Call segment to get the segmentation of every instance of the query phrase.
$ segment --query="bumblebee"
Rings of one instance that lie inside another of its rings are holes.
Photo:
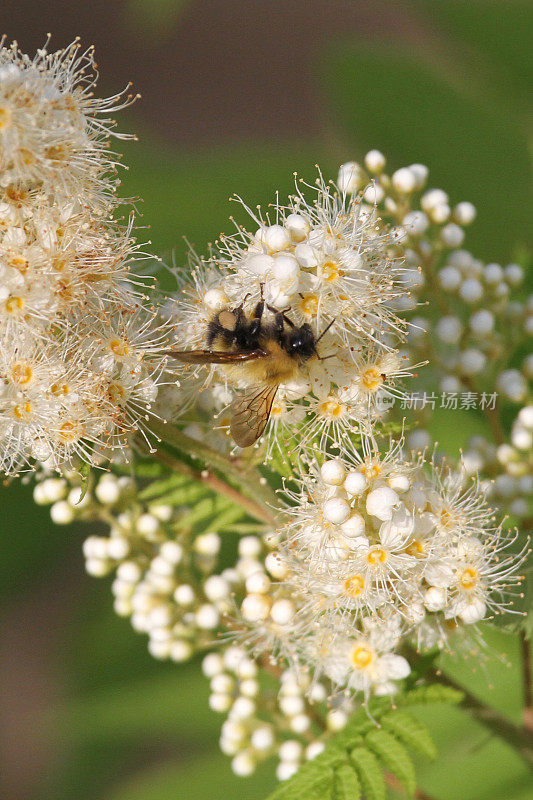
[[[314,357],[320,358],[316,348],[317,343],[331,326],[332,321],[317,340],[309,324],[295,325],[285,313],[291,309],[279,310],[267,304],[261,298],[250,317],[245,314],[243,304],[233,309],[222,309],[208,322],[206,334],[206,349],[178,351],[173,350],[168,353],[183,363],[206,364],[221,364],[230,379],[247,381],[249,388],[232,402],[230,409],[230,433],[237,445],[244,447],[252,446],[262,434],[267,424],[274,399],[279,386],[297,377],[304,363]],[[265,323],[264,318],[265,307],[273,313],[273,319]]]

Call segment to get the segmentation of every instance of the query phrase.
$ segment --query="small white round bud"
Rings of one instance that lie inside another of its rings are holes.
[[[447,598],[446,591],[444,588],[435,587],[433,586],[426,591],[424,595],[424,605],[428,611],[433,612],[441,611],[445,607]]]
[[[269,597],[262,594],[248,594],[244,599],[241,606],[241,611],[243,618],[249,622],[257,622],[266,619],[270,611],[271,601]]]
[[[440,340],[448,344],[455,344],[460,340],[462,332],[462,326],[461,322],[457,317],[449,316],[445,316],[438,320],[436,327],[436,334]]]
[[[170,564],[175,565],[179,564],[182,560],[184,551],[182,545],[174,541],[166,541],[160,546],[159,551],[161,557]]]
[[[269,577],[261,570],[253,573],[247,577],[245,582],[246,590],[249,594],[264,594],[268,592],[271,584]]]
[[[294,733],[301,734],[305,733],[309,729],[311,725],[311,720],[307,714],[302,713],[296,715],[292,717],[289,724],[291,729]]]
[[[295,242],[299,242],[303,241],[309,232],[310,228],[309,224],[306,218],[296,213],[290,213],[285,220],[285,226],[289,232],[293,241]]]
[[[281,580],[287,577],[289,570],[288,566],[278,553],[269,553],[265,560],[265,566],[269,573],[276,579]]]
[[[347,501],[339,497],[333,497],[325,501],[323,508],[323,515],[325,519],[334,524],[340,525],[347,520],[351,512],[350,506]]]
[[[216,607],[211,604],[203,604],[197,609],[195,616],[195,621],[199,628],[206,630],[212,630],[217,627],[220,621],[220,614]]]
[[[309,693],[309,697],[310,701],[314,703],[318,703],[325,702],[327,698],[327,693],[326,689],[324,685],[320,683],[316,683],[311,686]]]
[[[385,197],[385,193],[383,187],[378,183],[374,182],[369,184],[364,191],[363,196],[364,200],[371,205],[379,204]]]
[[[202,534],[196,537],[193,544],[194,551],[203,556],[213,557],[218,554],[220,547],[220,539],[219,535],[211,531],[210,533]]]
[[[117,502],[120,496],[120,486],[115,476],[111,475],[104,475],[97,484],[95,490],[95,496],[103,505],[111,505]]]
[[[521,424],[529,430],[533,430],[533,405],[523,406],[518,415],[518,419]]]
[[[439,205],[448,204],[448,196],[442,189],[431,189],[424,193],[421,199],[421,206],[425,212]]]
[[[298,762],[302,756],[303,752],[303,748],[300,742],[296,740],[285,740],[279,747],[278,752],[279,758],[283,761],[294,762]]]
[[[112,536],[109,540],[107,549],[109,557],[117,561],[120,561],[127,557],[130,552],[130,543],[124,536]]]
[[[239,696],[234,702],[232,710],[232,718],[240,720],[250,719],[254,714],[257,707],[252,699],[247,697]]]
[[[259,671],[256,662],[249,658],[243,656],[238,662],[235,668],[236,673],[242,680],[256,677]]]
[[[224,668],[224,663],[221,655],[217,653],[209,653],[202,659],[202,672],[206,677],[210,678],[223,672]]]
[[[455,267],[450,265],[443,268],[438,274],[438,279],[441,286],[445,291],[454,291],[458,289],[462,281],[462,277],[460,271]]]
[[[504,270],[505,280],[513,287],[520,285],[523,280],[524,276],[524,272],[521,266],[513,263],[506,266]]]
[[[427,213],[432,222],[436,224],[441,225],[445,223],[449,219],[451,211],[449,205],[442,203],[444,204],[439,204],[427,210]]]
[[[167,640],[158,641],[151,639],[148,644],[148,650],[151,656],[159,660],[163,660],[168,658],[170,656],[171,642]]]
[[[323,482],[328,485],[337,486],[341,486],[345,478],[346,472],[345,466],[341,460],[335,459],[333,460],[329,460],[323,463],[320,471]]]
[[[209,705],[212,710],[219,713],[224,713],[228,711],[232,706],[232,698],[230,695],[222,693],[218,693],[214,694],[211,694],[209,698]]]
[[[251,745],[257,750],[261,752],[269,750],[273,747],[275,739],[272,729],[266,725],[261,725],[252,732],[251,739]]]
[[[441,378],[439,385],[441,391],[448,393],[455,393],[460,392],[461,388],[461,383],[459,379],[455,376],[451,375],[446,375]]]
[[[472,597],[467,606],[460,611],[459,618],[466,624],[474,624],[481,621],[485,617],[486,611],[486,603],[480,598]]]
[[[466,278],[461,285],[459,289],[459,293],[461,297],[466,303],[471,304],[477,303],[483,297],[483,288],[481,283],[475,278]]]
[[[342,730],[346,725],[348,721],[348,715],[341,709],[335,709],[329,712],[328,712],[326,721],[328,729],[334,732]]]
[[[305,705],[303,698],[297,695],[281,696],[278,701],[279,706],[283,713],[284,714],[289,717],[294,716],[304,711]]]
[[[235,687],[235,682],[231,676],[223,672],[213,676],[210,682],[210,688],[213,693],[226,693],[231,694]]]
[[[527,382],[521,372],[515,369],[509,369],[502,372],[497,376],[496,383],[497,389],[508,398],[515,402],[520,402],[526,397],[528,388]]]
[[[161,556],[157,556],[151,561],[150,566],[150,576],[154,575],[167,577],[173,574],[174,570],[174,565],[167,561],[163,558]]]
[[[312,760],[323,752],[325,747],[325,743],[321,741],[315,741],[308,745],[305,751],[305,757],[308,761]]]
[[[282,226],[278,224],[266,227],[263,236],[263,241],[267,247],[272,252],[278,252],[287,249],[291,244],[291,237],[289,231]]]
[[[453,217],[458,224],[463,226],[470,225],[474,220],[476,216],[476,209],[474,205],[466,200],[456,205],[453,210]]]
[[[212,288],[207,290],[204,296],[203,301],[206,308],[213,312],[217,312],[227,307],[230,301],[224,290],[220,288]]]
[[[384,155],[378,149],[373,149],[366,154],[364,158],[364,162],[366,167],[370,172],[374,174],[378,174],[383,171],[386,164],[386,159]]]
[[[91,500],[89,492],[84,493],[84,489],[81,487],[75,487],[69,491],[67,498],[68,503],[74,508],[81,509],[85,507],[89,504]]]
[[[411,484],[408,476],[403,474],[397,474],[395,475],[390,475],[387,481],[388,485],[397,492],[401,493],[406,491],[410,488]]]
[[[158,519],[151,514],[145,513],[139,517],[136,523],[136,528],[139,534],[149,539],[155,536],[159,531],[160,525]]]
[[[498,284],[502,281],[504,273],[502,268],[499,264],[495,263],[491,263],[486,265],[483,271],[483,276],[486,283],[491,286],[494,286]]]
[[[222,577],[218,575],[213,575],[208,577],[204,584],[204,592],[206,596],[210,601],[215,602],[227,598],[230,592],[230,587],[227,581]]]
[[[392,175],[391,181],[394,188],[397,192],[406,194],[415,190],[417,182],[415,174],[407,167],[405,168],[401,168],[395,171]]]
[[[449,223],[442,228],[440,235],[442,241],[446,247],[453,248],[457,248],[463,243],[465,235],[464,232],[460,226],[454,223]]]
[[[426,230],[429,225],[429,220],[426,214],[421,211],[411,211],[405,215],[402,221],[402,225],[410,236],[421,236]]]
[[[238,554],[244,557],[253,558],[261,554],[262,548],[261,540],[256,536],[245,536],[240,539],[238,545]]]
[[[365,521],[361,514],[354,512],[341,526],[341,528],[343,535],[350,539],[356,539],[364,535],[365,531]]]
[[[70,524],[75,518],[75,512],[71,505],[66,501],[61,500],[55,503],[51,506],[50,513],[51,518],[54,523],[60,525]]]
[[[415,177],[416,185],[416,189],[418,190],[422,189],[426,182],[428,177],[429,171],[427,166],[419,163],[409,165],[409,169]]]
[[[247,726],[241,722],[235,719],[228,719],[221,725],[221,734],[224,739],[240,743],[246,738],[248,732],[247,730]]]
[[[487,309],[480,309],[471,316],[469,321],[469,325],[472,331],[476,336],[481,337],[487,336],[489,334],[493,331],[495,321],[493,313]]]
[[[154,516],[161,522],[167,522],[171,519],[173,514],[173,510],[172,506],[164,504],[155,504],[149,507],[149,512]]]
[[[189,584],[183,584],[178,586],[174,592],[173,596],[177,604],[181,606],[187,607],[193,604],[195,600],[195,594],[193,589]]]
[[[341,165],[338,175],[337,184],[340,191],[349,194],[357,192],[364,182],[364,174],[359,163],[351,161]]]
[[[272,270],[272,275],[274,279],[282,284],[287,291],[294,286],[297,287],[300,274],[300,266],[297,260],[293,255],[285,253],[274,258]]]
[[[179,639],[171,643],[170,652],[170,657],[174,662],[179,663],[185,662],[192,656],[194,651],[191,643],[185,640]]]
[[[383,521],[391,520],[393,509],[399,505],[400,501],[398,494],[392,489],[386,486],[382,486],[372,491],[367,495],[366,502],[366,509],[369,514]]]
[[[248,679],[242,681],[239,688],[240,692],[243,696],[252,698],[256,696],[259,692],[259,683],[254,679]]]
[[[245,271],[260,278],[264,278],[271,273],[274,264],[274,260],[272,256],[265,254],[254,254],[245,259]]]
[[[461,353],[459,359],[460,369],[467,375],[477,374],[485,369],[487,361],[486,356],[479,350],[475,348],[469,348]]]
[[[111,563],[106,560],[94,558],[90,558],[86,560],[85,567],[87,573],[95,577],[102,577],[108,574],[111,568]]]
[[[298,762],[286,761],[281,761],[278,765],[276,769],[276,775],[277,779],[281,782],[289,779],[298,772],[299,766]]]
[[[295,607],[291,600],[285,599],[280,599],[273,603],[270,613],[272,620],[279,625],[286,625],[291,622],[295,614]]]
[[[367,486],[367,480],[363,473],[358,471],[352,471],[347,474],[344,483],[344,488],[348,495],[353,496],[358,496],[363,493]]]

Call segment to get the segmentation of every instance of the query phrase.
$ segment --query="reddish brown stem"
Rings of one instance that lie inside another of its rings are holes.
[[[226,483],[213,472],[207,469],[202,471],[195,470],[188,465],[174,458],[164,451],[159,448],[153,453],[158,460],[168,466],[174,471],[187,476],[196,481],[203,484],[213,490],[213,491],[226,497],[242,507],[251,516],[267,525],[271,526],[276,524],[274,517],[268,513],[265,509],[250,498],[243,494],[233,487]]]

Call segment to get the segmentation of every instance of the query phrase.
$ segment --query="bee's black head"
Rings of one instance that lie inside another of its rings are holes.
[[[289,354],[297,356],[304,360],[311,358],[316,352],[316,338],[309,324],[305,323],[301,326],[292,328],[288,333],[286,345]]]

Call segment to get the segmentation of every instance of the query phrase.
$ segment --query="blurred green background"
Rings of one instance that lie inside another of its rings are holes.
[[[102,76],[101,91],[112,93],[131,79],[144,98],[121,120],[121,128],[137,131],[141,142],[125,146],[124,194],[143,197],[141,209],[154,252],[184,256],[184,234],[201,249],[222,231],[233,208],[226,200],[235,191],[253,203],[267,203],[278,188],[283,196],[291,189],[293,170],[312,178],[315,162],[334,178],[338,165],[375,147],[384,150],[394,168],[416,161],[430,165],[430,186],[442,186],[455,201],[472,200],[479,216],[465,243],[481,258],[507,263],[527,249],[530,201],[529,142],[533,7],[529,0],[413,0],[409,2],[326,0],[98,0],[89,5],[74,1],[2,0],[0,29],[31,53],[51,30],[58,48],[80,33],[85,44],[95,43]],[[207,708],[207,685],[195,663],[183,667],[154,661],[146,652],[146,642],[112,612],[109,582],[86,578],[80,548],[86,529],[53,527],[45,510],[32,505],[31,488],[18,482],[1,489],[4,631],[1,681],[4,699],[3,800],[97,800],[224,800],[265,798],[274,783],[271,766],[261,768],[252,779],[237,779],[216,746],[222,719]],[[428,720],[441,752],[437,765],[420,765],[420,785],[437,800],[523,800],[533,797],[525,767],[517,756],[457,710],[446,710]],[[511,666],[491,657],[487,676],[470,662],[450,666],[450,671],[516,721],[522,704],[515,637],[492,633],[495,652],[506,652]],[[471,421],[466,416],[462,427],[435,431],[457,450],[471,434]]]

